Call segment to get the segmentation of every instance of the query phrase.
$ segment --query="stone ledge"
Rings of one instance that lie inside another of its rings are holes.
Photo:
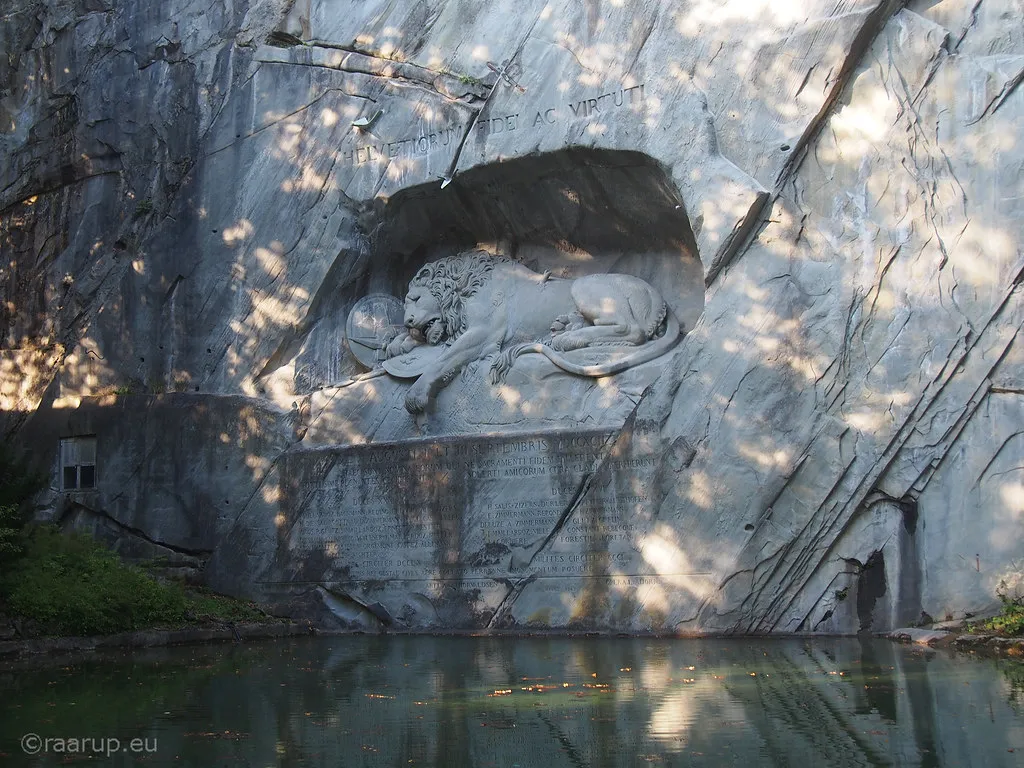
[[[952,637],[949,632],[919,628],[899,628],[888,633],[886,637],[897,642],[908,644],[924,645],[930,647],[934,647],[943,645]]]
[[[993,634],[958,634],[933,628],[899,628],[882,635],[891,640],[906,644],[922,645],[933,648],[950,647],[958,651],[973,652],[980,651],[992,654],[1004,654],[1014,656],[1024,656],[1024,637],[1005,637]]]

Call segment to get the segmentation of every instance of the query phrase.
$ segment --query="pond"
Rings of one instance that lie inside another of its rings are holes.
[[[1011,660],[987,660],[895,645],[887,641],[854,639],[682,640],[640,638],[341,636],[227,646],[186,647],[90,656],[65,665],[0,672],[0,764],[5,766],[100,765],[291,767],[435,766],[439,768],[607,768],[623,766],[1024,766],[1024,664]]]

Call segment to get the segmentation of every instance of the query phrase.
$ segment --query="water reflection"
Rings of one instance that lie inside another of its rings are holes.
[[[0,684],[7,694],[0,704],[0,764],[42,766],[97,762],[104,765],[247,766],[406,766],[535,768],[637,766],[862,766],[1019,765],[1024,754],[1024,712],[1019,702],[1020,662],[979,660],[899,647],[881,640],[782,641],[528,638],[340,637],[230,647],[172,649],[92,658],[64,666],[0,672]],[[48,754],[26,757],[18,741],[27,732],[51,739],[121,738],[122,748],[137,737],[156,751],[122,752],[97,760],[89,745],[50,742]]]

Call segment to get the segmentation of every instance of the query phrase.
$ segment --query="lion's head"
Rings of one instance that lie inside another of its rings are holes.
[[[437,299],[427,286],[411,284],[405,299],[404,322],[406,327],[423,335],[428,343],[435,345],[439,343],[446,337],[447,333],[441,307]]]
[[[504,257],[494,256],[479,250],[461,253],[455,256],[443,258],[424,266],[410,282],[405,301],[404,323],[410,329],[422,333],[428,343],[435,345],[445,340],[453,340],[466,331],[465,301],[474,295],[486,282],[495,263],[507,261]]]

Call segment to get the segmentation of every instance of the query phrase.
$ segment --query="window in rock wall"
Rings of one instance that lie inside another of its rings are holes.
[[[96,485],[96,436],[63,438],[60,443],[61,489],[66,490],[93,489]]]

